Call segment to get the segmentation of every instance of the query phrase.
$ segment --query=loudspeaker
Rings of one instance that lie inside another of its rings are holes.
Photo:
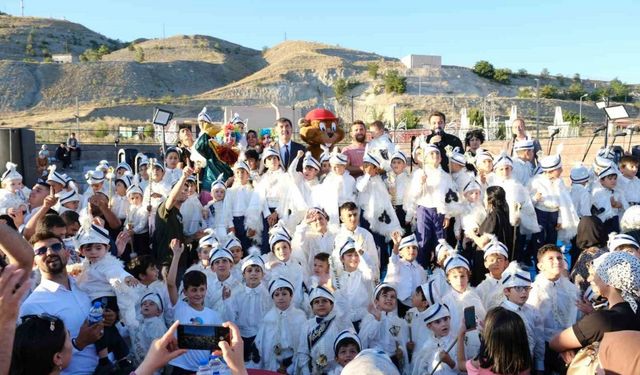
[[[35,172],[36,168],[36,155],[35,134],[33,130],[27,129],[0,129],[0,171],[4,172],[6,163],[10,161],[18,165],[17,169],[23,177],[23,182],[25,186],[30,187],[34,185],[38,177]]]

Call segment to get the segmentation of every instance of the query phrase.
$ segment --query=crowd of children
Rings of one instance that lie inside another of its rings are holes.
[[[478,149],[473,158],[459,149],[447,150],[449,173],[441,168],[441,149],[422,140],[410,152],[410,158],[391,142],[371,142],[363,158],[362,176],[355,179],[346,171],[347,157],[336,149],[317,160],[309,153],[298,152],[288,171],[283,170],[280,152],[267,146],[259,157],[259,165],[243,157],[234,165],[232,182],[221,177],[212,182],[210,195],[199,194],[198,181],[189,167],[182,169],[180,147],[169,147],[161,159],[136,158],[135,167],[123,162],[112,169],[106,160],[86,175],[88,188],[82,193],[70,179],[52,167],[38,184],[49,187],[57,202],[52,208],[59,214],[74,210],[80,227],[72,243],[64,242],[76,256],[77,264],[69,264],[80,288],[108,309],[118,312],[121,325],[109,327],[97,347],[101,362],[129,358],[140,361],[154,338],[161,336],[175,319],[185,324],[218,324],[228,320],[237,323],[244,341],[246,366],[291,374],[338,374],[359,351],[370,348],[386,353],[402,374],[456,374],[485,347],[478,328],[469,327],[467,312],[472,307],[473,320],[481,323],[490,310],[499,307],[515,312],[525,324],[533,371],[563,371],[549,344],[555,335],[574,324],[582,314],[576,303],[583,303],[584,279],[568,278],[575,259],[567,259],[568,247],[575,246],[581,220],[598,220],[605,236],[613,232],[608,250],[640,255],[637,234],[621,235],[621,220],[640,223],[627,208],[640,204],[637,158],[625,156],[616,162],[608,149],[600,151],[592,167],[581,165],[571,168],[569,188],[561,178],[563,167],[561,153],[535,158],[533,140],[515,141],[513,157]],[[170,240],[167,271],[160,275],[164,259],[155,259],[150,248],[160,210],[176,184],[184,184],[185,199],[177,208],[184,236]],[[30,206],[29,192],[14,164],[8,163],[0,192],[0,215],[26,227],[38,208]],[[174,374],[193,373],[210,352],[193,349],[171,362]],[[190,264],[183,269],[180,261],[186,257]],[[301,158],[302,170],[295,170]]]

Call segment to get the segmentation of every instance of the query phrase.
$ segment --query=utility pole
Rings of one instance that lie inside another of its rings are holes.
[[[540,137],[540,126],[539,122],[540,108],[539,87],[540,82],[538,78],[535,78],[536,84],[536,138],[539,139]]]
[[[20,0],[21,14],[22,17],[24,17],[24,0]]]
[[[354,120],[354,95],[352,95],[350,96],[351,100],[351,124],[353,124]]]
[[[79,105],[78,96],[75,97],[76,107],[76,116],[75,114],[76,120],[76,126],[78,134],[78,138],[80,136],[79,133]]]

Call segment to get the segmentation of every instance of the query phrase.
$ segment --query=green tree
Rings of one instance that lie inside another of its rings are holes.
[[[631,92],[631,88],[618,79],[616,78],[610,82],[609,86],[611,90],[611,99],[615,101],[622,101],[626,102],[628,97]]]
[[[566,91],[567,96],[571,99],[574,100],[579,100],[582,95],[586,94],[586,91],[581,83],[579,82],[574,81],[568,88]]]
[[[34,34],[35,34],[33,30],[31,30],[27,37],[27,39],[25,49],[25,54],[29,56],[35,56],[35,51],[33,47],[34,38]]]
[[[545,98],[549,99],[558,98],[559,94],[558,89],[554,86],[550,85],[546,85],[542,87],[541,86],[539,94],[541,98]]]
[[[100,55],[96,49],[90,49],[92,48],[85,50],[80,56],[80,61],[88,62],[87,61],[93,62],[101,60],[102,56]]]
[[[570,123],[571,126],[577,126],[585,122],[585,117],[580,118],[580,114],[573,111],[563,111],[563,120]]]
[[[476,108],[471,108],[468,112],[469,122],[472,124],[476,123],[476,126],[484,126],[484,114],[480,109]]]
[[[501,83],[506,84],[510,83],[510,79],[512,73],[510,69],[496,69],[494,73],[493,79],[498,82]]]
[[[105,45],[103,44],[98,48],[97,52],[100,56],[101,57],[105,55],[110,53],[110,49]]]
[[[556,75],[556,78],[560,86],[564,86],[565,84],[565,79],[564,75],[559,73],[559,74]]]
[[[579,82],[580,84],[581,80],[581,77],[579,73],[575,73],[573,76],[573,81],[575,82]]]
[[[608,98],[612,95],[612,91],[610,87],[608,86],[597,87],[594,91],[592,91],[590,95],[590,99],[594,101],[600,101],[604,99],[604,98]]]
[[[548,69],[547,68],[543,68],[540,74],[541,77],[544,78],[548,78],[550,75],[550,73]]]
[[[144,51],[141,47],[137,46],[136,45],[135,52],[135,61],[141,63],[145,61],[145,56]]]
[[[338,101],[343,105],[346,101],[346,93],[353,88],[358,85],[358,81],[352,81],[351,79],[347,80],[342,78],[338,78],[335,82],[333,86],[335,96]]]
[[[146,125],[145,125],[143,130],[143,134],[145,138],[151,138],[153,137],[155,133],[155,129],[153,125],[152,124],[148,124]]]
[[[489,78],[487,79],[492,79],[494,78],[495,70],[493,65],[487,61],[483,60],[477,62],[476,63],[473,68],[473,72],[482,77]]]
[[[522,68],[518,70],[517,75],[520,77],[526,77],[528,74],[527,70],[523,68]]]
[[[384,74],[383,79],[386,94],[387,93],[392,93],[403,94],[406,90],[406,77],[401,76],[397,70],[389,70]]]
[[[367,68],[368,74],[371,79],[377,79],[379,70],[379,64],[375,62],[372,62],[367,64]]]
[[[536,95],[535,94],[532,88],[528,87],[520,87],[518,90],[518,92],[517,97],[522,98],[532,98]]]
[[[415,129],[419,124],[420,120],[420,116],[418,116],[416,112],[412,110],[406,109],[401,114],[399,118],[399,122],[403,122],[406,124],[406,128],[409,129]]]

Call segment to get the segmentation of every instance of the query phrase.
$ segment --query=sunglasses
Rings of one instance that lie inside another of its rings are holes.
[[[22,323],[24,323],[29,320],[32,319],[39,319],[44,320],[50,322],[50,331],[54,332],[55,328],[55,324],[61,320],[57,317],[46,313],[41,313],[43,314],[37,314],[26,315],[21,317]]]
[[[54,244],[40,247],[34,250],[35,255],[42,255],[46,254],[49,249],[50,249],[55,252],[57,252],[61,251],[64,247],[65,246],[61,243],[56,243]]]

